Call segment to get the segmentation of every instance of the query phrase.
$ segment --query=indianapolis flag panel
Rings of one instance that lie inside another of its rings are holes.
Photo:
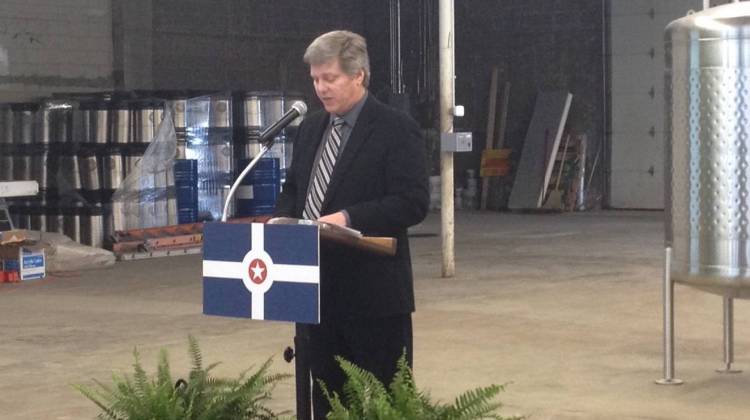
[[[203,313],[212,315],[316,324],[320,322],[319,263],[319,232],[316,226],[246,224],[206,223],[204,228],[203,283]]]

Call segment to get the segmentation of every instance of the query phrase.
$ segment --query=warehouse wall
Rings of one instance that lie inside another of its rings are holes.
[[[113,87],[113,81],[111,8],[109,0],[1,0],[0,5],[0,102],[21,101],[59,91],[85,91],[107,89]]]
[[[456,2],[456,89],[457,103],[466,105],[466,117],[456,120],[457,129],[474,131],[474,153],[456,155],[457,174],[460,180],[465,169],[478,169],[479,157],[485,142],[489,85],[492,66],[497,65],[501,67],[500,88],[505,80],[511,82],[510,100],[506,136],[506,147],[513,147],[513,160],[518,161],[526,132],[532,116],[536,95],[539,90],[569,90],[573,95],[568,127],[579,133],[587,133],[589,141],[589,155],[591,159],[604,142],[603,117],[604,70],[602,0],[474,0],[470,2]],[[593,186],[601,192],[602,179],[595,179]]]
[[[302,63],[302,56],[306,47],[314,37],[329,30],[342,28],[365,34],[375,20],[371,14],[383,7],[362,1],[318,0],[308,1],[282,0],[271,2],[236,0],[219,0],[210,2],[199,0],[160,0],[153,3],[153,84],[156,89],[199,89],[286,90],[299,91],[311,95],[312,91],[307,67]],[[382,54],[375,52],[373,65],[380,72]],[[387,20],[383,22],[379,32],[387,31]]]
[[[301,58],[305,48],[314,37],[328,30],[343,28],[365,34],[371,41],[374,89],[381,90],[388,72],[387,2],[316,0],[301,2],[295,0],[263,1],[231,0],[114,0],[3,0],[0,4],[0,102],[26,100],[60,91],[66,92],[119,89],[272,90],[293,90],[312,95],[308,71]]]
[[[152,68],[153,54],[153,27],[152,0],[123,0],[112,2],[112,34],[114,77],[115,88],[121,90],[143,89],[148,90],[153,88]]]

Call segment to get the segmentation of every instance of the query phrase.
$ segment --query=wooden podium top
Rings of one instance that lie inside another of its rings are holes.
[[[363,236],[360,231],[345,227],[328,223],[309,220],[284,217],[268,219],[267,224],[302,225],[318,225],[321,237],[325,240],[329,240],[359,249],[381,255],[391,256],[395,255],[396,251],[397,239],[389,237],[375,237]]]

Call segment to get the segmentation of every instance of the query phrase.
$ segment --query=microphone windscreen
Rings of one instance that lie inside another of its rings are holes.
[[[291,107],[297,111],[301,117],[305,115],[307,111],[307,107],[305,103],[301,101],[296,101]]]

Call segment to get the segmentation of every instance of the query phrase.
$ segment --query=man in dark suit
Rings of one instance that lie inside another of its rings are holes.
[[[351,227],[368,236],[388,236],[397,238],[397,253],[393,257],[380,256],[330,243],[321,243],[321,324],[309,327],[311,371],[314,379],[313,403],[315,419],[324,419],[329,407],[317,384],[318,379],[326,383],[329,390],[341,393],[344,377],[333,356],[338,355],[373,373],[387,385],[395,374],[397,361],[405,351],[410,365],[412,360],[412,332],[411,313],[415,310],[411,262],[406,228],[423,221],[428,209],[429,199],[424,141],[417,125],[410,117],[383,104],[367,91],[370,73],[366,42],[361,36],[347,31],[333,31],[320,36],[309,45],[304,56],[318,97],[325,109],[307,116],[300,125],[294,145],[292,163],[274,215],[309,219]]]

